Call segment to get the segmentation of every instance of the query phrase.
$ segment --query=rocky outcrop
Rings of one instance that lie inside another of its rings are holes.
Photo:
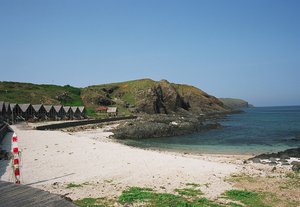
[[[256,156],[249,159],[249,161],[251,161],[255,163],[259,163],[273,165],[291,165],[293,171],[299,171],[300,169],[300,147],[296,148],[288,149],[287,150],[278,152],[279,153],[261,154]],[[291,161],[291,158],[296,159],[299,161]]]
[[[158,114],[156,115],[146,115],[141,117],[137,120],[127,122],[121,124],[116,128],[111,131],[114,133],[114,138],[119,139],[134,139],[155,138],[172,136],[176,136],[190,134],[195,132],[204,130],[220,128],[222,126],[210,118],[210,121],[206,121],[206,118],[197,116],[184,116],[172,115]]]
[[[189,114],[193,113],[202,114],[206,114],[224,112],[228,112],[231,110],[227,107],[224,104],[216,98],[207,94],[199,89],[192,86],[182,85],[169,83],[167,80],[162,80],[157,82],[153,87],[149,89],[144,97],[137,102],[137,112],[144,112],[150,114],[163,114],[182,113]]]

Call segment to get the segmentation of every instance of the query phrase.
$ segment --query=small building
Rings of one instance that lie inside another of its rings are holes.
[[[21,112],[21,116],[26,120],[33,118],[34,114],[34,110],[31,104],[18,104],[20,108]]]
[[[46,111],[46,115],[48,119],[55,119],[57,115],[55,110],[53,106],[51,105],[44,105],[44,107]]]
[[[95,109],[96,113],[107,113],[108,107],[106,106],[100,106]]]
[[[108,107],[107,112],[108,116],[117,116],[118,115],[118,111],[117,107]]]

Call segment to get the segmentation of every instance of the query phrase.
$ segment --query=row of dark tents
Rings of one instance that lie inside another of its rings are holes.
[[[9,123],[13,123],[15,122],[29,120],[33,121],[44,120],[63,120],[82,119],[86,118],[86,111],[84,106],[78,106],[70,107],[72,106],[55,105],[51,105],[35,104],[37,105],[29,104],[19,104],[4,102],[0,102],[0,120],[5,121]]]

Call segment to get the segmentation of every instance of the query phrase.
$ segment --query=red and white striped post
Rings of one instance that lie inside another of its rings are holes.
[[[20,162],[19,155],[18,140],[17,136],[14,132],[12,139],[12,146],[13,162],[13,166],[15,181],[16,184],[20,184]]]

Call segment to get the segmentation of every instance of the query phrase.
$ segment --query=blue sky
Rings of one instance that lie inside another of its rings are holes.
[[[183,83],[193,85],[217,97],[232,97],[243,98],[258,106],[281,105],[300,105],[300,0],[253,0],[249,1],[233,0],[121,0],[18,0],[0,0],[0,80],[40,83],[50,83],[62,85],[69,84],[82,87],[88,85],[144,78],[151,78],[155,80],[166,79],[172,82]]]

